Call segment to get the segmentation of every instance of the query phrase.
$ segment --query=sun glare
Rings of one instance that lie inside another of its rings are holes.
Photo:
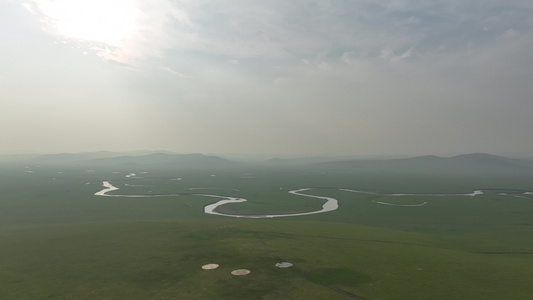
[[[136,22],[136,18],[138,11],[134,1],[128,0],[81,0],[77,1],[67,0],[58,0],[54,1],[46,0],[34,1],[46,18],[48,24],[55,33],[68,38],[105,44],[114,47],[120,47],[123,42],[135,32]]]

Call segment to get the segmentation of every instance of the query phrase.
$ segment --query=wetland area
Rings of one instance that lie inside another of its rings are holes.
[[[533,273],[533,176],[526,174],[429,174],[362,171],[330,168],[319,164],[274,166],[265,164],[252,164],[217,167],[187,167],[147,164],[102,163],[71,164],[21,163],[4,164],[0,173],[0,237],[2,241],[0,269],[0,299],[370,299],[529,299],[533,289],[529,283]]]

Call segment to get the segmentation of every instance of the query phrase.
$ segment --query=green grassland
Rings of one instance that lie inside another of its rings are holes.
[[[370,299],[530,299],[533,292],[530,282],[533,275],[533,195],[520,195],[517,191],[533,191],[533,178],[501,176],[426,176],[385,173],[329,172],[315,168],[247,166],[209,169],[179,169],[130,166],[86,168],[52,165],[6,165],[0,170],[0,299]],[[333,197],[339,200],[339,209],[328,213],[305,216],[269,219],[243,219],[203,214],[203,207],[217,200],[191,194],[204,193],[247,198],[248,202],[230,205],[230,210],[250,214],[317,210],[322,206],[320,200],[288,194],[288,189],[314,188],[309,194]],[[121,189],[111,194],[181,194],[170,197],[129,198],[93,196],[102,188],[102,181],[108,181]],[[488,189],[483,196],[429,196],[389,197],[378,193],[469,193],[477,189]],[[422,207],[380,206],[379,201],[398,204],[428,203]],[[252,270],[249,276],[231,276],[230,271],[242,268]],[[379,194],[360,194],[341,191],[337,188],[373,191]],[[295,266],[285,269],[275,268],[274,263],[290,261]],[[205,271],[200,266],[218,262],[220,269]],[[141,178],[126,178],[132,171]]]

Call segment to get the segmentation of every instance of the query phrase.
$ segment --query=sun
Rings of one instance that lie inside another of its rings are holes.
[[[129,38],[135,33],[137,16],[139,11],[135,4],[135,1],[128,0],[34,0],[37,9],[43,16],[48,29],[52,31],[56,34],[67,38],[103,44],[114,47],[119,47]]]

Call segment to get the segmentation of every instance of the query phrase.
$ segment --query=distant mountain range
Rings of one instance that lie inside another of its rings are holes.
[[[426,173],[467,174],[478,173],[493,174],[526,173],[533,173],[533,161],[525,159],[516,159],[482,153],[474,153],[450,157],[426,156],[420,156],[411,158],[378,160],[348,160],[317,163],[312,166],[320,169],[341,170],[346,170],[366,172],[384,172],[407,173]]]
[[[173,167],[171,166],[188,167],[230,167],[238,163],[216,156],[210,156],[202,154],[177,154],[155,153],[153,154],[138,156],[124,156],[105,158],[94,159],[85,161],[83,162],[92,165],[147,165],[166,166]]]
[[[237,163],[217,156],[209,156],[201,154],[183,154],[161,153],[153,153],[145,155],[125,155],[121,153],[109,152],[88,152],[86,153],[74,153],[52,154],[42,155],[27,161],[36,164],[63,164],[76,165],[99,166],[115,166],[138,165],[148,166],[149,165],[159,166],[194,167],[215,167],[230,166]]]
[[[91,166],[141,166],[195,168],[228,167],[236,167],[245,165],[266,166],[276,168],[280,167],[301,168],[311,168],[316,170],[333,171],[400,173],[423,174],[496,174],[500,175],[513,174],[533,174],[533,160],[510,158],[482,153],[467,154],[450,157],[426,156],[420,156],[409,158],[379,159],[366,160],[358,159],[348,159],[340,160],[333,158],[322,157],[298,158],[287,159],[273,158],[262,162],[246,163],[227,159],[217,156],[198,154],[177,154],[166,152],[149,153],[143,152],[130,153],[126,154],[113,152],[85,152],[81,153],[47,154],[25,160],[26,163],[37,164],[61,164]]]
[[[98,152],[92,152],[70,153],[48,154],[38,156],[27,161],[32,163],[49,164],[67,164],[94,159],[100,158],[113,157],[121,155],[121,154],[113,152],[103,151]]]

